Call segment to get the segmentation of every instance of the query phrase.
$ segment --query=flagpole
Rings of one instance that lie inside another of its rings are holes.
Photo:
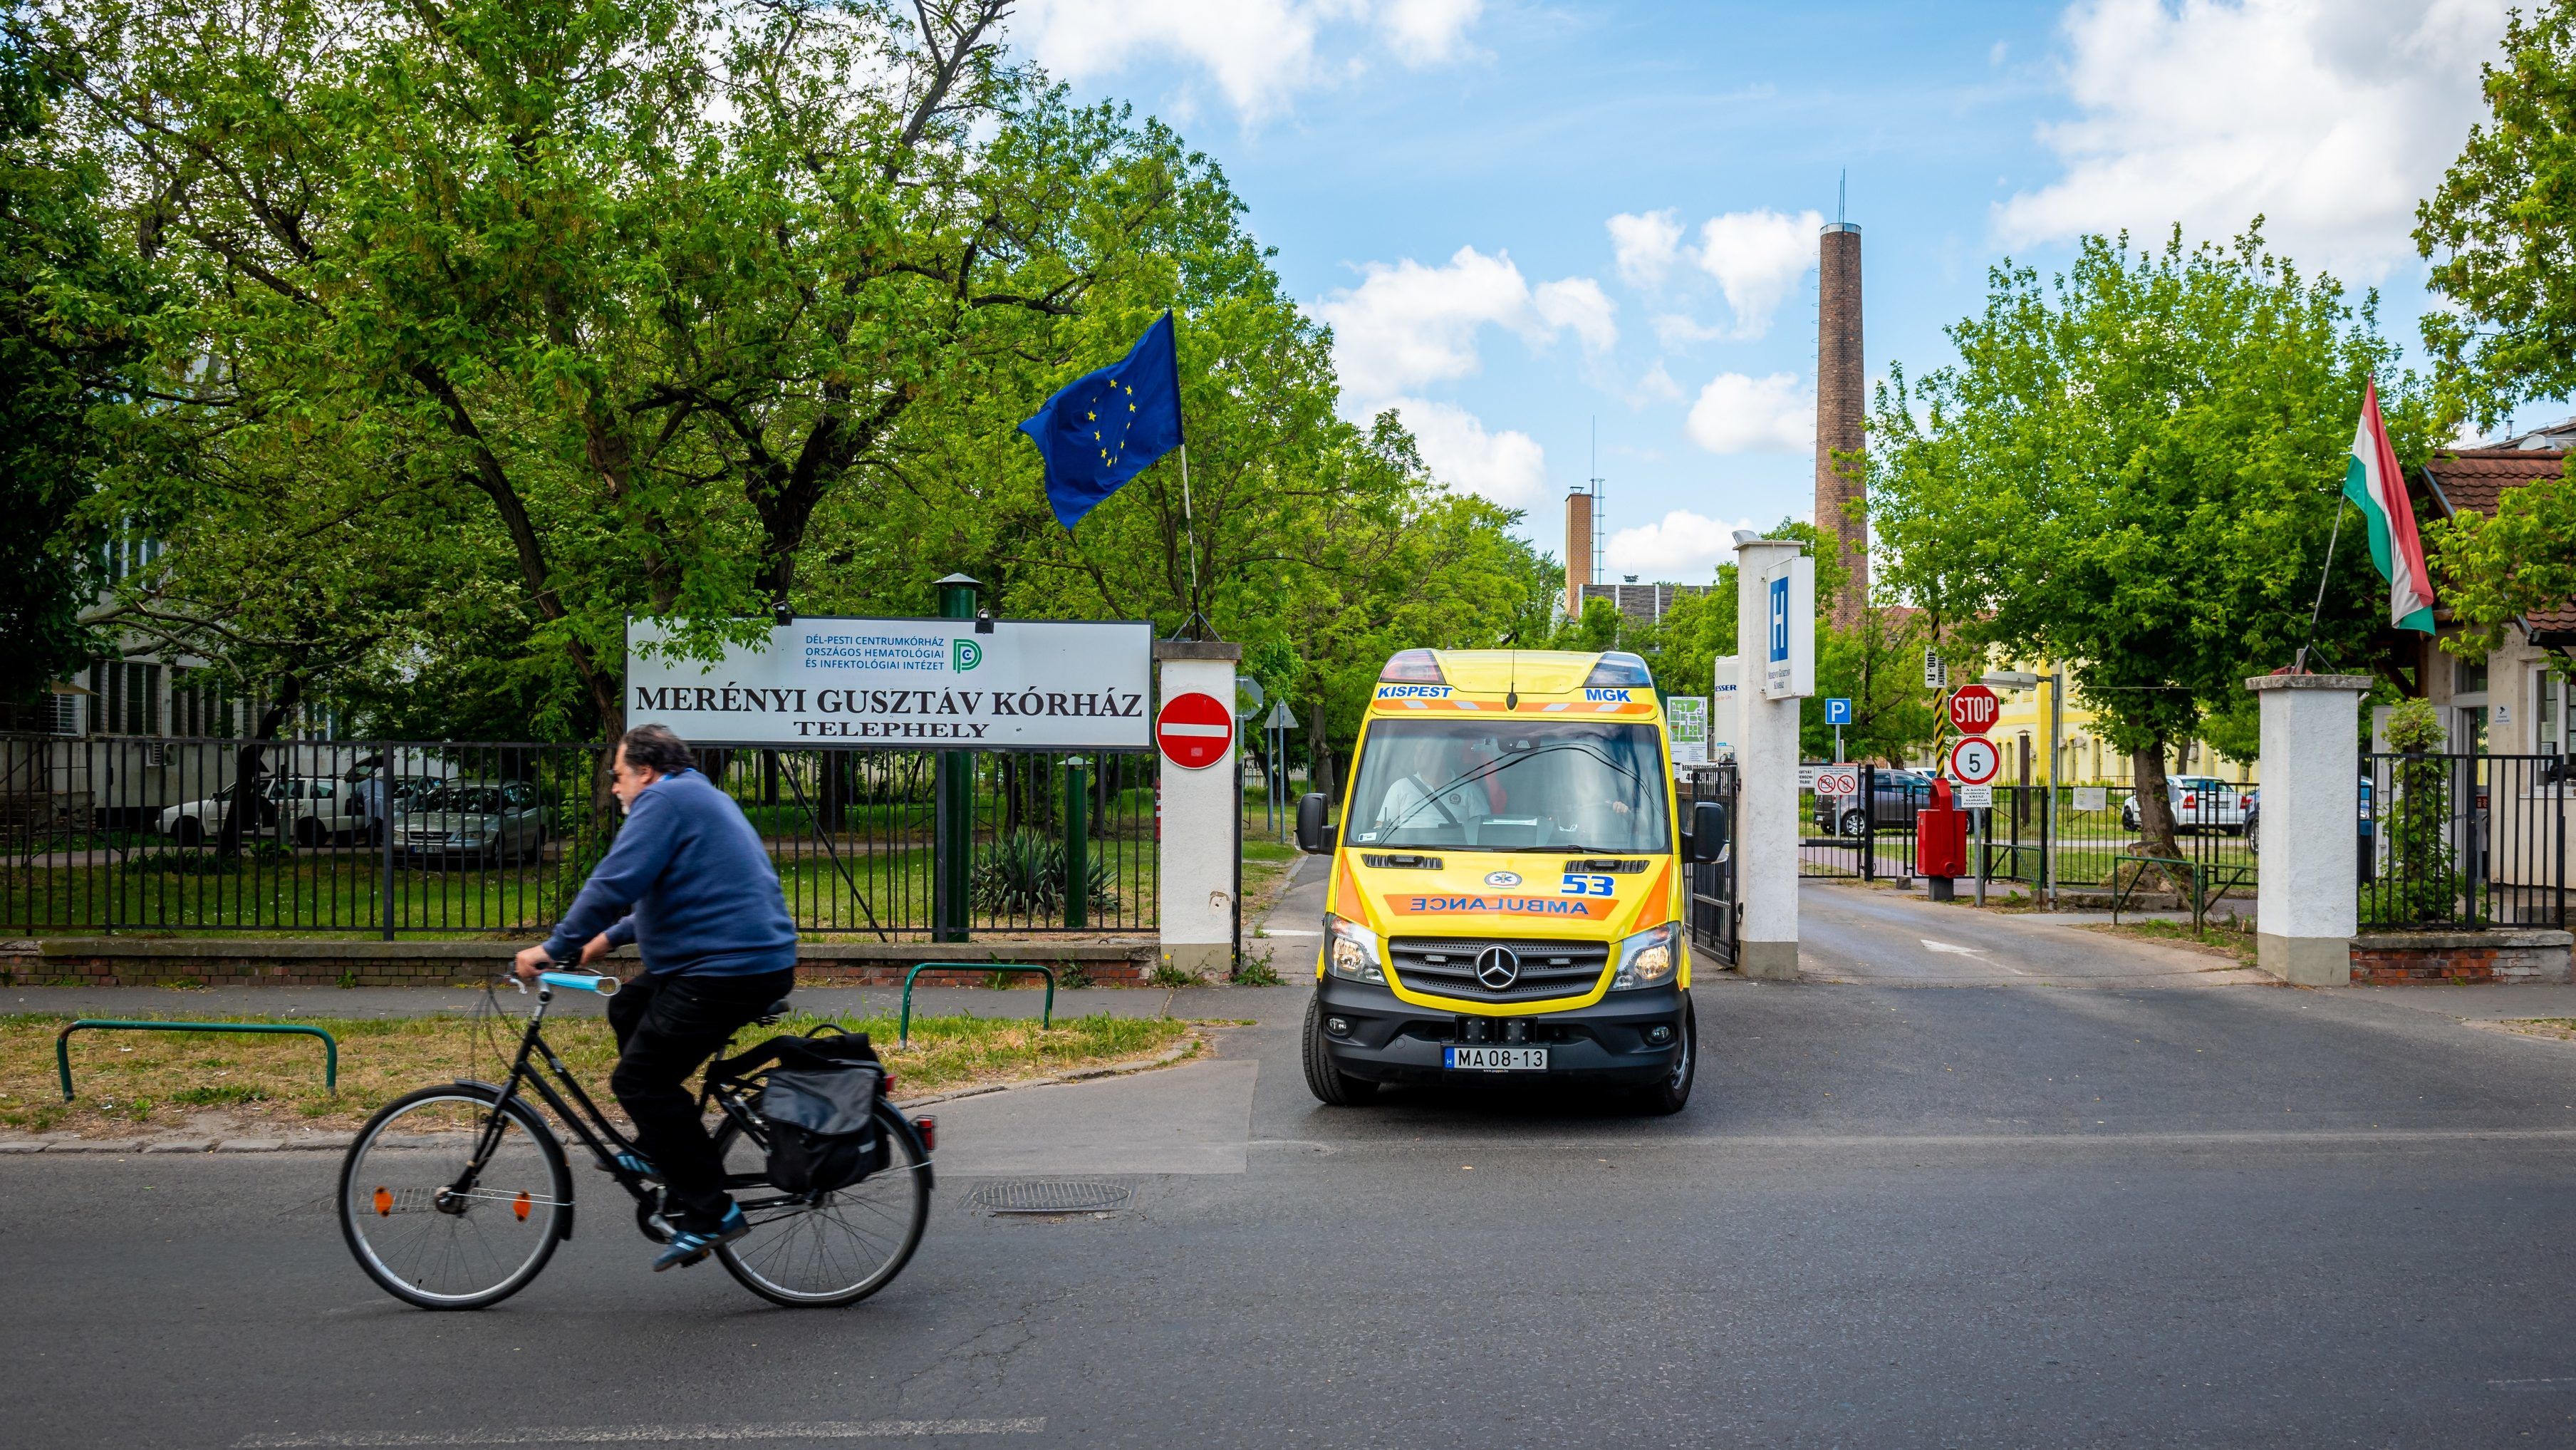
[[[2340,519],[2347,501],[2338,487],[2336,508],[2324,567],[2306,638],[2298,652],[2293,665],[2294,672],[2304,674],[2306,670],[2306,660],[2321,613],[2322,605],[2330,577],[2332,561],[2339,536]]]
[[[1185,534],[1187,538],[1191,588],[1188,613],[1183,628],[1195,625],[1202,632],[1209,627],[1199,607],[1199,574],[1195,535],[1194,512],[1189,481],[1187,447],[1185,437],[1179,446],[1184,496]]]

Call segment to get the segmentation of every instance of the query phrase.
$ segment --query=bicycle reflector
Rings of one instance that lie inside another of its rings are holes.
[[[936,1117],[929,1115],[920,1115],[913,1120],[926,1152],[935,1153],[937,1148],[937,1126]]]
[[[518,1193],[513,1203],[513,1210],[516,1218],[523,1223],[528,1219],[531,1209],[531,1199],[529,1193],[524,1190]]]
[[[1442,684],[1447,682],[1434,650],[1425,648],[1403,650],[1390,657],[1378,678],[1383,682],[1396,682]]]
[[[373,1191],[372,1204],[379,1217],[389,1217],[393,1203],[393,1196],[388,1188],[380,1185]]]

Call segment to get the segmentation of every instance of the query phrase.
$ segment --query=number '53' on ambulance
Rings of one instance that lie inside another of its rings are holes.
[[[1359,1105],[1386,1083],[1523,1079],[1625,1086],[1645,1112],[1678,1112],[1693,1087],[1696,1047],[1685,914],[1689,861],[1717,859],[1729,836],[1723,806],[1698,803],[1686,833],[1675,807],[1667,725],[1646,663],[1631,653],[1412,650],[1391,657],[1374,688],[1335,829],[1322,794],[1305,795],[1297,811],[1300,848],[1331,858],[1316,993],[1305,1023],[1304,1064],[1311,1091],[1326,1104]]]

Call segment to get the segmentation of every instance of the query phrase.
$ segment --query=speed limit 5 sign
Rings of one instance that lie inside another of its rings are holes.
[[[1949,757],[1949,774],[1955,779],[1968,785],[1984,785],[1990,783],[2000,771],[2001,754],[1992,742],[1980,736],[1972,736],[1960,740],[1952,747]]]

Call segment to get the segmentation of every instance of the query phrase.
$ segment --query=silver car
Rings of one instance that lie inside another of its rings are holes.
[[[405,860],[490,866],[521,861],[541,852],[548,834],[543,798],[535,786],[522,782],[460,780],[440,782],[414,795],[398,818],[396,844]]]
[[[2248,812],[2255,802],[2255,786],[2234,785],[2212,776],[2168,776],[2167,791],[2175,826],[2179,832],[2216,831],[2232,834],[2243,833]],[[2121,818],[2124,828],[2133,832],[2139,829],[2139,813],[2135,795],[2122,803]]]

